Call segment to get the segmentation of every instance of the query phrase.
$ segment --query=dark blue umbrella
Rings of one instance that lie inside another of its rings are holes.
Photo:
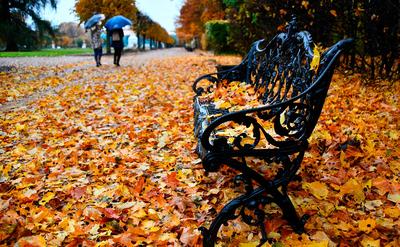
[[[94,15],[85,22],[84,27],[85,29],[89,29],[94,26],[102,20],[106,19],[104,18],[106,17],[102,14],[96,14]]]
[[[119,15],[111,18],[105,23],[105,27],[109,30],[111,31],[116,29],[120,29],[126,26],[128,26],[132,25],[132,21],[125,17],[121,15]]]

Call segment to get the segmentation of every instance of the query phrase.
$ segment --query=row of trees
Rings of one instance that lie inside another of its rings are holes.
[[[380,77],[392,78],[399,77],[400,71],[399,61],[400,17],[400,2],[391,0],[325,0],[321,1],[309,0],[262,1],[250,0],[186,0],[179,16],[177,34],[180,39],[189,40],[194,38],[199,39],[209,36],[207,40],[211,42],[212,48],[219,52],[223,51],[232,50],[242,53],[247,52],[252,42],[262,38],[270,39],[278,31],[282,31],[292,15],[297,16],[301,28],[311,31],[314,42],[328,46],[345,37],[352,37],[356,40],[354,48],[345,59],[346,65],[351,69],[363,72],[371,78]],[[222,32],[226,32],[226,36],[218,35]]]
[[[69,26],[61,26],[56,30],[52,27],[50,22],[42,19],[40,15],[40,10],[48,6],[56,9],[57,0],[2,0],[0,3],[0,45],[3,44],[7,51],[11,51],[21,49],[34,49],[39,47],[43,44],[48,44],[53,38],[59,43],[68,43],[73,42],[69,39],[76,37],[69,37],[63,34],[70,33],[65,30]],[[161,44],[172,45],[175,41],[161,25],[154,21],[148,16],[138,10],[134,0],[77,0],[75,4],[75,11],[82,23],[88,19],[95,13],[102,13],[106,16],[106,20],[116,15],[123,15],[132,20],[134,24],[133,28],[136,32],[138,36],[138,44],[143,50],[145,46],[145,39],[150,40],[150,48],[161,48]],[[33,22],[33,27],[29,26],[26,21],[29,17]],[[83,38],[76,38],[76,40],[83,40]]]
[[[154,21],[148,16],[139,11],[138,10],[137,14],[135,26],[135,30],[138,38],[138,48],[144,50],[145,48],[145,40],[148,39],[150,40],[150,48],[161,48],[161,43],[165,43],[169,46],[174,45],[175,41],[162,26],[158,23]]]

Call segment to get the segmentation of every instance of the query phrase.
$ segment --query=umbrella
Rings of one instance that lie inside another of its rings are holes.
[[[111,31],[115,29],[120,29],[126,26],[131,25],[132,25],[132,21],[125,17],[121,15],[119,15],[111,18],[105,23],[105,27],[109,30]]]
[[[94,15],[85,22],[84,27],[85,29],[89,29],[94,26],[99,22],[102,20],[106,19],[105,18],[104,14],[96,14]]]

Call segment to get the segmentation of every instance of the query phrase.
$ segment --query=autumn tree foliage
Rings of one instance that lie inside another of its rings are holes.
[[[211,20],[215,20],[224,19],[225,14],[222,1],[218,0],[186,0],[183,5],[180,11],[180,15],[177,22],[177,35],[180,39],[184,41],[188,41],[194,38],[198,38],[204,33],[205,29],[204,25],[207,21]]]
[[[145,48],[145,40],[148,39],[150,40],[150,48],[160,48],[162,42],[168,45],[172,45],[175,41],[170,36],[166,30],[158,23],[152,20],[149,16],[139,10],[137,13],[137,20],[133,27],[137,33],[138,43],[138,48],[144,50]]]
[[[315,42],[328,46],[345,37],[350,37],[356,40],[355,47],[347,59],[347,66],[357,71],[364,71],[371,79],[377,76],[391,78],[398,75],[400,68],[398,64],[399,55],[398,48],[400,33],[400,25],[398,21],[400,17],[400,2],[391,0],[377,1],[358,0],[354,1],[340,0],[330,1],[298,0],[261,2],[253,0],[246,1],[236,0],[222,0],[226,5],[226,16],[231,25],[232,46],[242,53],[246,53],[251,43],[260,38],[271,38],[279,29],[283,29],[286,22],[294,15],[299,19],[299,27],[310,31]]]
[[[181,14],[178,21],[178,36],[183,40],[197,36],[204,31],[204,22],[217,16],[228,21],[230,27],[227,42],[230,47],[242,54],[246,54],[253,41],[264,38],[268,40],[272,38],[278,30],[283,30],[287,22],[291,19],[293,15],[297,17],[299,24],[299,28],[310,31],[315,42],[328,47],[346,36],[355,39],[355,47],[345,59],[345,63],[348,68],[363,73],[370,78],[383,77],[391,79],[399,78],[400,71],[399,60],[400,24],[400,2],[389,0],[356,0],[352,1],[344,0],[325,1],[305,0],[266,1],[248,0],[224,0],[202,1],[187,0],[181,10]],[[210,13],[213,5],[215,15],[206,15],[205,13]],[[205,6],[204,2],[214,3]]]
[[[161,48],[161,43],[172,44],[173,44],[174,40],[170,37],[168,33],[160,24],[156,22],[152,22],[149,26],[146,31],[146,35],[150,40],[150,48]]]
[[[151,18],[147,15],[143,13],[140,11],[138,11],[137,14],[137,21],[135,24],[135,29],[137,34],[138,44],[139,49],[145,50],[146,30],[148,29],[152,22]]]
[[[133,21],[136,21],[136,16],[137,8],[135,4],[135,0],[117,0],[119,1],[111,0],[77,0],[75,4],[75,10],[81,22],[82,23],[89,19],[92,15],[96,13],[100,13],[105,14],[106,20],[114,16],[118,15],[122,15]]]

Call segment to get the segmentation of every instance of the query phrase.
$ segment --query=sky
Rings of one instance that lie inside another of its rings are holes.
[[[157,22],[163,27],[170,33],[175,32],[175,21],[179,14],[180,9],[183,4],[184,0],[136,0],[136,5],[140,11],[148,15],[152,20]],[[53,25],[57,25],[63,22],[79,22],[79,21],[74,12],[75,0],[58,0],[57,8],[56,12],[50,8],[46,8],[41,14],[44,19],[51,21]]]

